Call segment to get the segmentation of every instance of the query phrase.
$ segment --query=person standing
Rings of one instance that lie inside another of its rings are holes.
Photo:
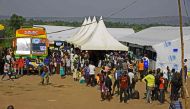
[[[160,95],[160,99],[159,100],[161,104],[163,104],[165,99],[165,88],[164,90],[165,86],[164,88],[165,84],[165,80],[163,76],[163,72],[162,74],[161,72],[159,80],[160,82],[159,87]]]
[[[21,55],[20,58],[18,60],[18,74],[23,75],[24,62],[24,60]]]
[[[88,62],[86,62],[86,64],[84,68],[84,76],[86,84],[87,87],[90,83],[90,76],[89,72],[90,74],[90,70]]]
[[[140,80],[141,82],[144,77],[144,72],[143,74],[144,70],[144,63],[142,58],[138,64],[138,70],[140,74]]]
[[[106,95],[107,100],[110,101],[112,97],[111,96],[112,87],[111,89],[112,86],[112,81],[110,77],[110,73],[112,72],[108,72],[106,75],[105,81]]]
[[[182,85],[182,77],[179,72],[176,72],[176,74],[175,72],[171,81],[171,91],[170,100],[173,101],[177,101],[179,97],[179,90],[181,89]]]
[[[124,73],[123,73],[119,81],[120,81],[120,102],[124,101],[124,103],[127,103],[127,94],[129,83],[130,81],[128,76]],[[124,94],[124,99],[123,96],[123,92]]]
[[[62,79],[65,77],[65,72],[64,68],[65,64],[63,61],[63,57],[60,65],[60,75]]]
[[[147,103],[152,103],[152,99],[151,98],[152,92],[154,88],[155,84],[155,79],[154,75],[151,74],[154,72],[150,71],[149,70],[149,74],[142,79],[145,83],[146,81],[147,87],[147,91],[146,95],[147,93],[146,97]]]
[[[71,61],[69,56],[67,56],[66,59],[66,75],[70,75],[71,73]]]
[[[78,64],[78,56],[76,54],[74,57],[74,62],[73,63],[74,67],[73,72],[73,77],[74,81],[77,81],[77,76]]]
[[[135,84],[134,81],[135,83],[134,79],[134,75],[135,76],[132,69],[129,69],[128,74],[130,81],[128,90],[128,94],[129,98],[131,98],[133,93],[133,84]]]
[[[185,81],[185,83],[188,76],[187,74],[188,72],[187,63],[187,59],[184,59],[184,70],[185,76],[184,74],[185,78],[184,76]]]
[[[90,82],[91,86],[95,86],[95,66],[92,61],[91,61],[89,65],[90,73],[89,71],[90,78]]]
[[[117,67],[114,74],[114,79],[115,79],[113,87],[112,95],[114,95],[115,91],[115,87],[117,87],[117,93],[119,96],[119,91],[120,93],[119,88],[120,90],[119,85],[119,80],[122,74],[122,72],[120,68],[118,67]]]
[[[4,73],[1,79],[2,81],[7,74],[9,76],[9,80],[14,80],[10,78],[12,77],[11,76],[10,65],[7,60],[6,62],[5,60],[4,69]]]

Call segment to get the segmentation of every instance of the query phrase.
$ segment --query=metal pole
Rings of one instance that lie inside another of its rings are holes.
[[[182,22],[182,13],[181,4],[181,0],[178,0],[179,15],[179,17],[180,23],[179,21],[180,25],[180,30],[181,44],[181,58],[182,72],[182,78],[183,84],[182,82],[183,86],[182,85],[183,90],[182,90],[184,93],[185,100],[184,98],[185,102],[185,109],[188,109],[187,100],[186,93],[185,89],[186,90],[185,82],[185,78],[183,77],[185,77],[184,66],[184,47],[183,34],[183,30],[182,25],[183,27]]]

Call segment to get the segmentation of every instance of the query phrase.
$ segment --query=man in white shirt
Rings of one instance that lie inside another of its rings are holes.
[[[95,78],[95,65],[94,67],[93,62],[90,62],[89,66],[90,72],[89,71],[90,78],[90,82],[91,86],[94,86],[95,84],[94,80]]]
[[[132,85],[133,85],[134,74],[132,69],[129,69],[128,71],[128,75],[130,80],[129,91],[129,97],[132,97],[133,89]]]

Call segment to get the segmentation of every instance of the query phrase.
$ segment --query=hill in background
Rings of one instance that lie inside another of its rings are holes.
[[[111,22],[117,23],[115,22],[117,22],[129,24],[145,24],[149,25],[150,24],[156,24],[171,25],[175,26],[179,25],[179,17],[177,16],[162,16],[160,17],[155,17],[139,18],[104,18],[104,21]],[[27,21],[28,20],[32,19],[34,20],[49,21],[57,21],[74,22],[82,22],[84,19],[84,17],[25,17]],[[183,20],[183,25],[190,25],[190,17],[185,17],[184,15]],[[0,19],[7,19],[11,17],[8,16],[0,16]]]

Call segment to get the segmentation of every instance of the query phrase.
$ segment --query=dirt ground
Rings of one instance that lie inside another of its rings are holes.
[[[128,103],[119,103],[119,97],[115,96],[113,98],[110,102],[106,101],[100,101],[100,93],[97,87],[87,87],[83,84],[79,84],[78,82],[74,82],[71,76],[69,76],[65,79],[61,79],[59,75],[56,75],[50,76],[50,85],[40,85],[39,83],[41,79],[39,76],[33,75],[31,76],[25,76],[21,78],[17,79],[13,81],[6,80],[4,81],[0,81],[0,109],[6,109],[7,106],[11,104],[14,105],[15,109],[168,109],[169,105],[169,101],[166,101],[164,105],[160,105],[158,101],[155,101],[151,104],[147,104],[143,98],[144,96],[145,88],[145,84],[142,82],[138,82],[136,88],[136,89],[140,91],[140,99],[138,100],[129,100]],[[168,98],[168,93],[166,96],[167,100]],[[188,80],[188,83],[190,83],[190,80]],[[190,103],[189,105],[189,109],[190,109]],[[190,89],[189,86],[188,89]]]

